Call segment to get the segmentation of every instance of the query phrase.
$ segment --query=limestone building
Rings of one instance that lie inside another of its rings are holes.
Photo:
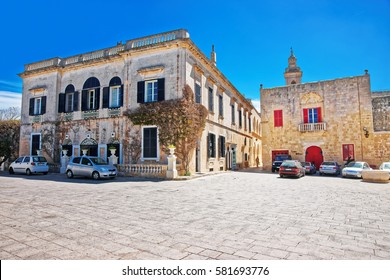
[[[191,172],[215,171],[242,167],[246,165],[254,165],[257,157],[261,158],[261,146],[260,115],[253,106],[216,67],[215,52],[213,51],[210,59],[191,41],[188,31],[181,29],[173,31],[131,40],[109,48],[64,58],[58,57],[25,65],[24,72],[20,74],[23,80],[23,85],[20,154],[36,154],[38,149],[53,163],[59,163],[61,151],[65,150],[68,156],[76,156],[85,153],[106,159],[110,155],[108,148],[112,146],[120,164],[128,164],[134,160],[130,149],[138,134],[141,152],[138,162],[155,162],[163,164],[167,159],[159,146],[157,125],[137,127],[123,114],[124,110],[135,108],[141,103],[181,98],[184,85],[189,84],[196,96],[196,102],[203,104],[209,111],[206,126],[193,157]]]
[[[378,166],[381,162],[390,160],[390,92],[371,92],[370,83],[370,76],[367,70],[364,75],[317,82],[301,83],[302,71],[297,65],[297,60],[292,50],[284,76],[287,84],[281,87],[260,89],[262,127],[263,131],[263,164],[266,169],[270,169],[275,155],[280,154],[290,154],[295,160],[314,162],[318,170],[322,161],[337,161],[340,165],[349,159],[366,161],[370,164]]]

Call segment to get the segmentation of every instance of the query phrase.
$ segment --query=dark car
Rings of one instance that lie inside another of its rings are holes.
[[[273,173],[277,171],[279,171],[280,166],[284,160],[291,160],[291,156],[286,154],[282,154],[280,155],[276,155],[275,159],[272,164],[272,171]]]
[[[280,177],[290,176],[297,177],[301,177],[305,176],[305,169],[298,160],[286,160],[280,165],[279,172]]]
[[[316,173],[316,168],[312,163],[308,162],[302,162],[302,165],[305,169],[306,174],[311,174],[311,175]]]

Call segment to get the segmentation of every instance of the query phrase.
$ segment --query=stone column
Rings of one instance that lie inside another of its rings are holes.
[[[175,148],[169,148],[170,152],[170,154],[168,157],[168,168],[166,173],[166,177],[169,179],[174,179],[178,177],[176,166],[176,157],[174,154],[174,152]]]

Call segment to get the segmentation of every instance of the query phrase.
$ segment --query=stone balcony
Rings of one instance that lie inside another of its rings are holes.
[[[322,131],[326,131],[326,129],[327,127],[325,122],[320,122],[322,123],[303,123],[298,125],[298,130],[301,132],[311,132]]]

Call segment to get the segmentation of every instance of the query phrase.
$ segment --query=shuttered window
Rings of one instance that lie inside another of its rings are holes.
[[[303,109],[303,115],[304,123],[320,123],[322,122],[321,107],[316,107],[318,108],[307,108]]]
[[[355,160],[354,153],[354,145],[352,144],[344,144],[342,145],[343,157],[343,161],[348,161],[348,160],[352,161]]]
[[[283,127],[283,110],[274,110],[274,127]]]
[[[195,102],[199,104],[201,104],[202,100],[201,99],[201,87],[200,85],[196,83],[195,86]]]
[[[42,96],[42,97],[31,98],[29,102],[29,115],[31,116],[38,115],[42,115],[46,113],[46,96]]]
[[[210,86],[209,89],[208,95],[209,103],[209,110],[210,112],[214,112],[214,101],[213,90]]]
[[[219,155],[220,159],[221,157],[225,157],[226,152],[225,141],[225,137],[223,136],[219,136],[219,149],[218,149],[219,151]]]
[[[157,157],[157,128],[155,127],[147,127],[143,128],[143,158],[150,159],[156,159]]]
[[[143,81],[139,81],[137,84],[137,103],[147,103],[151,102],[164,101],[165,99],[165,78],[160,78],[162,79]]]
[[[207,152],[208,150],[208,158],[215,158],[216,156],[216,139],[215,134],[209,133],[208,136],[208,142],[207,140],[208,147]]]

